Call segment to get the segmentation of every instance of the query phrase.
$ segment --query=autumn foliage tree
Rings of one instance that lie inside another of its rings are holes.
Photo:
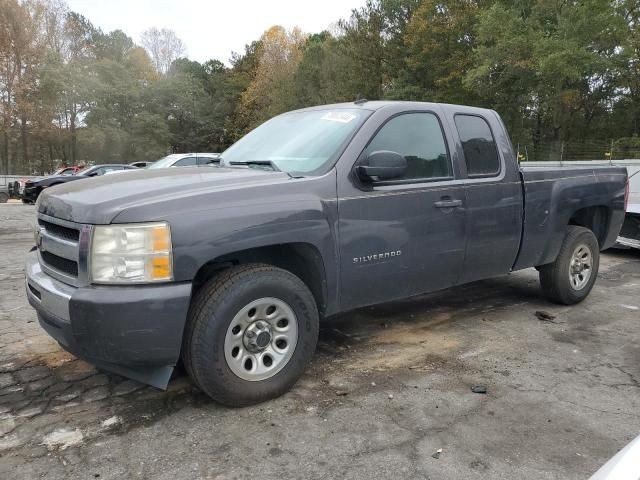
[[[295,107],[296,103],[294,77],[299,64],[302,58],[305,35],[297,28],[287,32],[283,27],[275,26],[267,30],[261,37],[257,54],[257,63],[253,79],[241,95],[238,113],[247,128],[254,127],[271,117]]]

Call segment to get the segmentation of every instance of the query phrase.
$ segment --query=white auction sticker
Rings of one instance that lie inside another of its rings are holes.
[[[322,120],[335,121],[333,122],[345,123],[345,124],[350,122],[357,117],[354,114],[347,112],[332,111],[327,113],[321,117]]]

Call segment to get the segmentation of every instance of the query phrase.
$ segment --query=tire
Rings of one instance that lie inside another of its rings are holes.
[[[9,200],[9,196],[8,194],[4,192],[0,192],[0,203],[5,203]]]
[[[310,362],[317,344],[319,324],[318,311],[313,295],[300,279],[288,271],[264,264],[250,264],[226,270],[210,280],[199,289],[192,300],[183,341],[182,357],[186,370],[197,386],[219,403],[233,407],[248,406],[280,396],[290,389],[303,373]],[[256,342],[264,336],[263,326],[270,334],[267,346],[254,344],[248,336],[252,334]],[[265,348],[254,354],[252,349]]]
[[[21,200],[23,204],[30,204],[33,203],[28,200],[24,198],[21,199]]]
[[[587,228],[575,226],[569,226],[558,255],[554,262],[540,267],[539,274],[541,285],[544,295],[549,299],[560,304],[569,305],[579,303],[588,296],[596,280],[599,267],[599,244],[593,232]],[[578,257],[581,261],[571,264],[576,261],[574,257]],[[589,268],[585,267],[589,262]],[[582,267],[582,273],[578,272]]]

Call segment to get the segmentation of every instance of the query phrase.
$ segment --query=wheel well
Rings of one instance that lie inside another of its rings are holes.
[[[604,206],[593,206],[581,209],[575,212],[569,220],[569,225],[581,226],[590,229],[596,237],[601,246],[606,239],[607,229],[609,218],[610,213],[608,208]]]
[[[327,300],[327,292],[326,279],[323,260],[317,248],[310,244],[304,243],[288,243],[259,247],[235,252],[218,257],[208,262],[201,267],[196,274],[193,284],[194,291],[211,278],[222,270],[238,265],[250,263],[262,263],[272,265],[288,271],[300,278],[309,288],[315,299],[320,315],[325,312]]]

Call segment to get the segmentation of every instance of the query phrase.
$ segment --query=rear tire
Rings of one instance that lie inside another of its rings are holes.
[[[9,200],[9,196],[7,193],[1,192],[0,193],[0,203],[5,203]]]
[[[317,307],[313,296],[305,284],[292,273],[269,265],[251,264],[225,270],[202,286],[193,298],[185,331],[182,356],[185,367],[193,381],[210,397],[226,406],[239,407],[255,404],[280,396],[290,389],[304,372],[312,357],[317,343],[319,324]],[[269,343],[257,344],[259,338]]]
[[[599,267],[599,244],[593,232],[587,228],[576,226],[569,226],[565,237],[556,260],[552,263],[539,267],[539,277],[543,293],[549,299],[560,304],[569,305],[579,303],[588,296],[596,280]]]

